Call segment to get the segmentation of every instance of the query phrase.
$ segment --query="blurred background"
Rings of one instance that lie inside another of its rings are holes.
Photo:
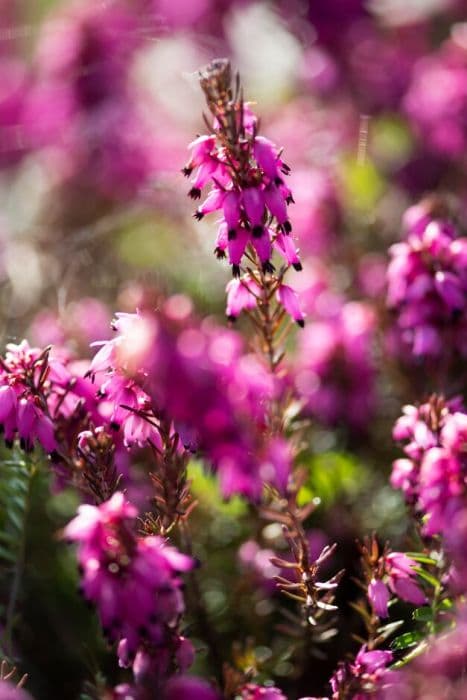
[[[214,220],[195,221],[181,170],[188,156],[187,144],[205,130],[197,70],[215,57],[227,56],[241,75],[246,96],[261,117],[261,132],[283,148],[295,201],[290,216],[305,269],[290,276],[309,319],[306,330],[291,343],[289,357],[296,389],[310,423],[302,459],[310,474],[303,499],[319,495],[323,504],[310,521],[310,538],[317,545],[336,540],[340,546],[334,567],[349,569],[340,594],[345,601],[357,595],[351,580],[357,558],[354,539],[374,530],[407,546],[403,502],[386,481],[394,457],[390,428],[402,404],[433,389],[428,366],[408,365],[385,309],[387,248],[401,237],[403,211],[423,197],[438,198],[465,234],[467,156],[467,4],[462,0],[281,0],[266,2],[241,0],[0,0],[0,316],[3,342],[64,343],[78,357],[90,357],[89,343],[109,336],[111,315],[117,310],[132,311],[151,295],[187,294],[200,318],[211,315],[224,325],[224,292],[230,269],[214,259]],[[359,627],[347,605],[342,610],[339,635],[321,660],[296,679],[286,639],[275,629],[281,603],[272,591],[269,552],[282,547],[280,528],[260,527],[243,501],[223,502],[212,479],[195,462],[190,469],[200,504],[194,516],[198,557],[211,552],[201,575],[203,599],[218,631],[223,657],[233,659],[232,642],[250,642],[265,675],[293,693],[319,694],[338,657],[352,645],[349,629]],[[27,531],[26,559],[17,654],[37,699],[88,697],[117,678],[114,658],[99,635],[95,619],[75,594],[76,576],[73,555],[54,539],[54,534],[74,512],[78,498],[68,490],[50,497],[45,474],[34,481]],[[210,676],[200,653],[195,671]]]

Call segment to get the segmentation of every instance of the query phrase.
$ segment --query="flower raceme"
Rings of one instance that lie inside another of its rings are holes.
[[[274,250],[283,258],[286,268],[291,266],[298,270],[302,267],[296,245],[291,235],[292,227],[288,214],[288,205],[294,201],[291,191],[285,183],[284,177],[291,171],[282,159],[280,150],[272,141],[258,134],[258,122],[249,105],[238,94],[234,95],[230,86],[231,74],[229,62],[219,60],[212,63],[201,75],[201,85],[205,93],[208,106],[214,118],[212,134],[200,136],[190,144],[191,156],[182,172],[188,177],[193,174],[189,196],[200,200],[203,187],[211,186],[206,198],[198,207],[194,215],[199,221],[208,214],[219,212],[220,216],[215,251],[218,258],[227,256],[235,278],[242,278],[228,284],[227,316],[233,321],[243,310],[252,310],[263,297],[264,275],[270,275],[277,302],[299,325],[303,325],[304,318],[295,291],[283,283],[283,272],[275,278],[271,259]],[[257,267],[256,271],[244,272],[245,262]]]
[[[67,539],[78,543],[78,559],[82,573],[80,589],[85,599],[96,606],[103,629],[111,642],[119,642],[118,652],[121,667],[133,664],[134,676],[143,680],[155,672],[164,677],[174,663],[184,672],[192,659],[191,645],[178,634],[177,625],[184,608],[181,574],[190,570],[194,564],[193,560],[167,544],[163,538],[156,536],[139,537],[136,533],[137,511],[125,498],[121,492],[116,492],[110,499],[99,506],[83,505],[79,507],[78,514],[63,531]]]
[[[147,312],[131,315],[118,315],[115,329],[118,335],[110,341],[104,342],[91,364],[91,371],[108,377],[109,383],[116,382],[121,396],[123,391],[140,392],[151,401],[152,412],[137,416],[143,422],[161,416],[172,422],[186,448],[199,450],[219,475],[221,489],[225,497],[240,493],[254,500],[260,497],[264,481],[284,492],[290,468],[291,456],[287,442],[279,436],[271,438],[267,426],[267,408],[270,402],[285,389],[280,379],[272,376],[255,356],[243,354],[243,342],[237,333],[217,327],[208,320],[200,325],[188,313],[178,314],[170,300],[157,314]],[[131,420],[133,413],[125,402],[123,421]],[[141,424],[138,435],[144,432]]]
[[[457,236],[454,228],[448,221],[432,218],[420,205],[409,210],[406,214],[407,235],[405,241],[393,245],[390,249],[391,260],[387,272],[388,289],[387,305],[396,312],[397,324],[403,342],[414,356],[430,356],[439,357],[450,346],[462,356],[467,355],[467,238]]]
[[[440,397],[432,396],[430,401],[418,407],[412,406],[404,406],[404,414],[396,422],[393,432],[394,438],[405,442],[404,451],[407,457],[394,461],[391,482],[393,486],[402,490],[406,499],[424,518],[423,533],[428,536],[446,533],[449,529],[452,518],[457,511],[465,508],[467,495],[465,481],[467,433],[467,416],[459,399],[446,401]]]

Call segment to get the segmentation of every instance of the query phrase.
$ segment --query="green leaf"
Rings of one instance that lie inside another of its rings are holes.
[[[402,650],[414,646],[419,642],[424,639],[423,635],[420,631],[416,631],[407,632],[399,636],[391,642],[390,647],[394,650]]]
[[[433,610],[429,607],[425,606],[417,609],[413,611],[412,618],[417,621],[429,622],[433,621]]]
[[[431,585],[436,589],[439,589],[441,584],[436,577],[419,567],[413,569],[418,575],[421,578],[427,582]]]
[[[390,667],[393,669],[398,669],[403,667],[413,659],[420,655],[420,654],[424,652],[427,647],[427,641],[423,640],[413,649],[409,652],[401,659]]]
[[[430,565],[437,565],[437,561],[434,559],[424,554],[419,553],[415,552],[406,552],[406,556],[407,556],[415,561],[420,563],[424,563]]]

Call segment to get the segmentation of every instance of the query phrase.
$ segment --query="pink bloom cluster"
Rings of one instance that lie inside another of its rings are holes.
[[[393,433],[394,438],[407,443],[404,448],[406,458],[396,460],[393,465],[391,480],[393,486],[402,490],[407,500],[424,518],[423,530],[426,535],[445,534],[450,528],[451,519],[456,511],[465,506],[466,496],[465,476],[466,472],[467,416],[459,400],[446,401],[433,399],[419,407],[406,406],[402,417],[396,422]]]
[[[103,629],[110,642],[119,641],[118,651],[120,666],[132,665],[136,681],[144,683],[150,676],[165,677],[174,658],[180,670],[184,671],[191,663],[193,655],[190,643],[178,634],[177,627],[179,619],[184,610],[180,573],[188,571],[195,565],[191,558],[180,553],[158,536],[138,537],[136,533],[137,510],[126,501],[122,492],[116,492],[111,499],[98,506],[85,505],[79,506],[78,515],[65,527],[65,538],[79,543],[78,558],[82,573],[81,590],[84,597],[96,606]]]
[[[404,601],[420,606],[426,602],[425,594],[416,582],[416,562],[402,552],[392,552],[385,555],[381,572],[381,577],[372,579],[368,587],[368,597],[376,615],[381,618],[388,618],[388,604],[392,593]]]
[[[338,667],[330,681],[332,693],[331,700],[338,700],[344,697],[354,700],[366,700],[370,698],[379,697],[379,692],[385,688],[392,685],[395,679],[395,673],[386,669],[394,657],[390,651],[377,650],[367,651],[366,646],[362,646],[353,663],[343,662]]]
[[[442,220],[430,219],[420,207],[407,211],[406,220],[408,230],[405,241],[395,244],[390,249],[391,260],[387,272],[388,287],[387,304],[396,313],[397,325],[403,341],[415,356],[439,356],[449,347],[465,356],[467,349],[467,237],[457,237],[453,226]]]
[[[342,305],[337,304],[336,312],[329,318],[318,318],[301,334],[298,342],[297,363],[295,374],[295,384],[298,394],[305,401],[305,411],[324,423],[332,425],[341,422],[360,430],[365,428],[372,413],[375,401],[374,383],[375,379],[375,369],[372,354],[372,349],[375,327],[375,316],[373,311],[367,304],[356,302],[349,302]]]
[[[443,156],[458,159],[467,147],[467,69],[466,24],[454,26],[451,38],[442,45],[438,52],[422,57],[417,63],[413,72],[411,84],[405,97],[404,104],[405,110],[420,135],[433,151]],[[444,86],[442,90],[436,88],[440,85]]]
[[[104,343],[91,364],[91,372],[108,372],[109,379],[102,387],[114,400],[113,419],[123,419],[126,433],[136,433],[142,444],[144,439],[153,439],[146,433],[153,425],[149,406],[157,406],[157,413],[173,423],[185,446],[191,449],[198,449],[219,474],[222,491],[226,498],[237,492],[257,500],[265,481],[284,491],[288,477],[291,458],[290,449],[284,439],[270,436],[267,429],[267,405],[283,389],[278,380],[270,375],[255,356],[243,354],[242,341],[236,333],[219,328],[208,321],[200,325],[187,314],[182,300],[179,305],[169,302],[158,314],[118,314],[115,328],[120,335]],[[127,411],[130,398],[134,407],[132,412]]]
[[[155,414],[151,399],[140,385],[145,383],[147,375],[142,371],[137,372],[134,378],[119,353],[119,347],[126,335],[131,334],[133,325],[138,325],[140,318],[137,314],[117,313],[112,326],[117,335],[107,341],[98,341],[92,344],[101,347],[94,357],[89,368],[89,374],[94,377],[99,376],[100,383],[99,396],[109,403],[111,407],[109,418],[109,423],[114,430],[122,429],[124,445],[129,448],[134,445],[143,446],[147,445],[148,440],[157,446],[161,444],[160,434],[158,428],[158,419]]]
[[[7,351],[0,370],[0,423],[3,429],[6,445],[11,446],[17,435],[23,448],[28,451],[33,449],[36,441],[40,443],[46,452],[51,453],[56,449],[57,445],[54,433],[54,427],[42,391],[49,369],[47,354],[38,349],[29,347],[27,341],[22,341],[18,346],[11,343],[7,345]]]
[[[222,125],[216,120],[213,134],[198,137],[190,146],[191,157],[184,169],[184,174],[188,176],[194,173],[189,194],[194,200],[200,198],[202,189],[210,183],[211,188],[205,200],[196,210],[195,217],[199,220],[209,213],[221,211],[215,250],[216,255],[221,259],[227,255],[235,278],[240,277],[244,257],[249,257],[249,251],[257,256],[264,272],[272,272],[274,268],[271,261],[273,250],[277,251],[287,265],[301,271],[301,264],[291,232],[292,228],[289,218],[287,206],[294,201],[291,191],[284,182],[284,175],[289,174],[289,168],[281,158],[279,149],[273,142],[257,134],[257,120],[247,103],[236,111],[238,139],[235,149],[226,145],[219,135]],[[233,320],[244,310],[256,307],[256,298],[261,298],[261,290],[258,280],[248,274],[230,282],[228,289],[227,315]],[[304,320],[295,291],[280,281],[276,293],[278,303],[302,326]]]

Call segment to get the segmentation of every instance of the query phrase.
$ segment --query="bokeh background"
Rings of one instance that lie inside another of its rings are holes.
[[[262,2],[243,0],[124,0],[28,1],[0,0],[0,324],[3,343],[29,338],[33,344],[66,343],[78,357],[91,357],[90,342],[109,337],[111,315],[117,310],[132,311],[148,299],[185,293],[200,317],[211,315],[224,325],[224,289],[231,272],[213,257],[215,226],[213,220],[194,221],[181,169],[188,157],[187,144],[205,130],[197,70],[215,57],[227,56],[241,75],[246,97],[261,116],[261,132],[283,147],[295,200],[290,214],[305,270],[292,276],[308,318],[307,329],[294,335],[289,348],[293,379],[306,419],[301,460],[310,473],[303,499],[318,496],[323,503],[309,521],[312,546],[338,541],[335,569],[346,566],[338,635],[319,659],[297,679],[287,640],[276,628],[283,602],[273,592],[269,554],[284,547],[279,527],[261,524],[240,498],[224,504],[214,481],[195,460],[190,471],[200,503],[194,517],[203,599],[217,631],[223,658],[241,658],[248,639],[262,665],[260,672],[302,695],[324,692],[325,681],[343,652],[352,648],[351,634],[360,624],[347,603],[359,594],[352,581],[358,557],[354,539],[377,529],[381,537],[405,546],[410,544],[402,501],[387,483],[391,462],[397,453],[391,442],[391,427],[403,404],[436,389],[437,372],[427,364],[408,363],[385,307],[387,249],[402,236],[404,210],[423,197],[438,198],[465,234],[467,155],[467,4],[461,0],[293,0]],[[30,676],[29,688],[37,699],[93,697],[119,674],[92,615],[75,592],[77,577],[73,555],[54,535],[74,513],[78,496],[67,490],[51,494],[45,471],[39,468],[29,496],[16,656]],[[202,652],[194,670],[210,676]],[[459,376],[451,392],[463,389]],[[137,469],[147,469],[142,457]]]

